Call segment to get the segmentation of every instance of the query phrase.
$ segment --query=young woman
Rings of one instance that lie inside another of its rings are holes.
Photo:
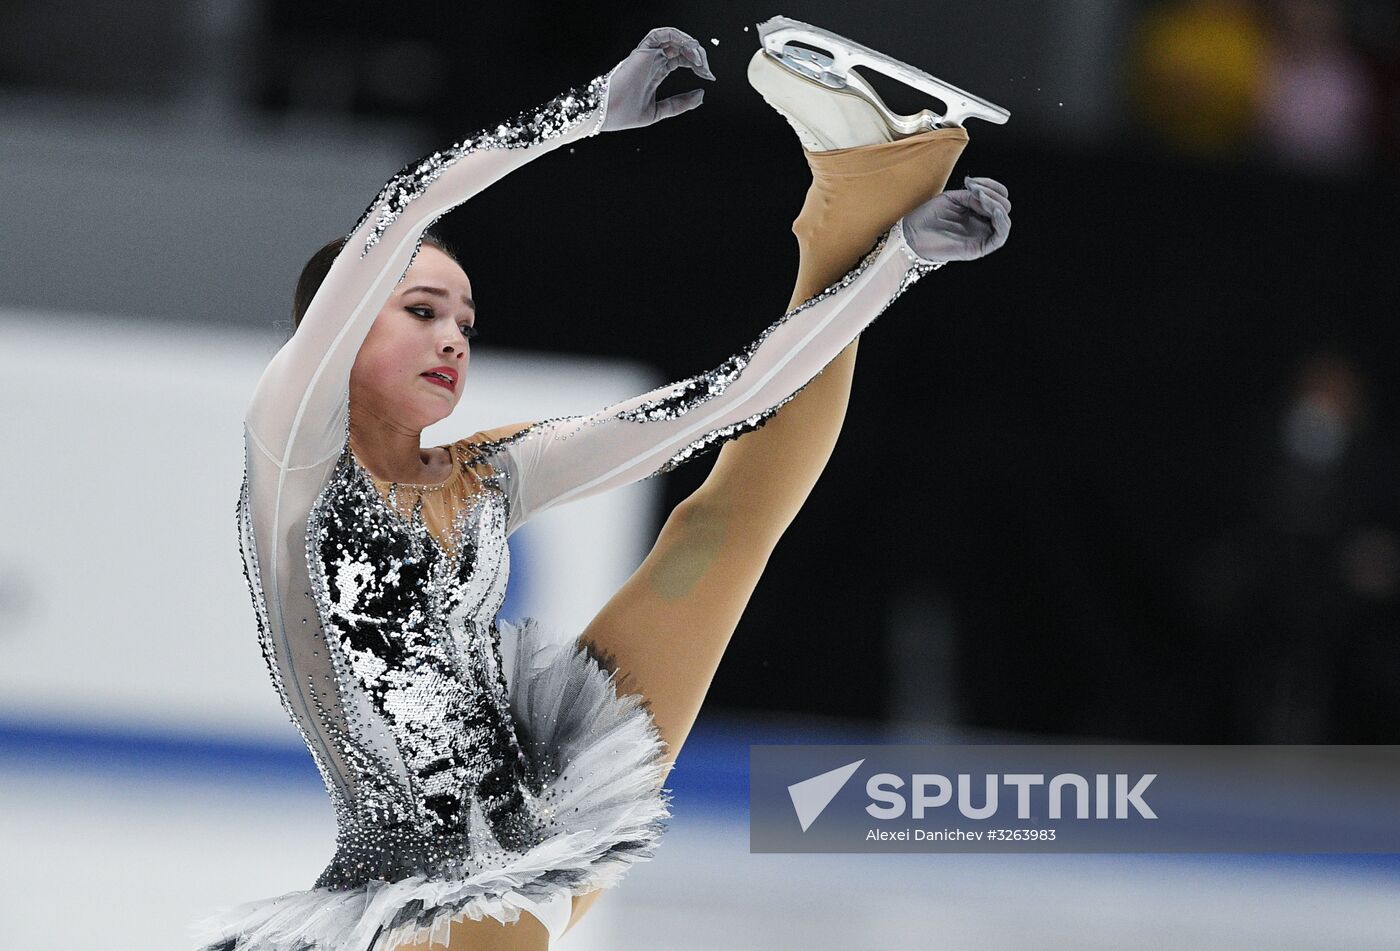
[[[504,426],[437,447],[419,447],[421,430],[449,415],[460,399],[476,319],[469,277],[440,241],[424,232],[436,219],[511,171],[556,148],[600,132],[642,127],[700,105],[700,90],[656,101],[659,83],[680,65],[712,80],[703,46],[679,30],[660,28],[610,72],[518,118],[425,157],[391,178],[348,237],[331,243],[309,263],[297,290],[297,329],[258,382],[245,422],[246,470],[237,512],[241,544],[265,657],[279,695],[313,755],[337,814],[337,851],[312,888],[235,907],[198,927],[202,947],[227,950],[544,948],[636,861],[650,857],[668,813],[664,778],[690,729],[723,650],[769,554],[826,462],[844,413],[856,335],[917,279],[947,261],[978,257],[1003,244],[1010,224],[1004,187],[983,178],[956,192],[938,195],[967,136],[958,126],[853,143],[808,157],[817,176],[797,226],[803,260],[793,307],[737,354],[712,370],[587,415]],[[727,442],[707,483],[672,514],[648,559],[579,637],[561,641],[522,621],[513,678],[503,669],[499,650],[510,532],[550,507],[649,477]],[[879,125],[852,123],[850,103],[828,110],[832,90],[783,90],[793,73],[768,74],[760,52],[749,77],[800,128],[834,138],[867,136]]]

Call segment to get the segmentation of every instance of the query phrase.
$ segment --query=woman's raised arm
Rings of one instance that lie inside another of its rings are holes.
[[[261,450],[286,469],[312,465],[342,451],[346,436],[349,378],[355,358],[377,315],[416,256],[422,233],[433,221],[519,167],[570,141],[597,133],[604,108],[605,77],[556,98],[533,111],[408,164],[383,187],[347,239],[293,335],[270,362],[259,381],[246,416],[247,430]]]
[[[700,105],[698,90],[655,102],[656,89],[668,73],[684,65],[711,79],[700,44],[679,31],[664,28],[650,32],[634,52],[606,74],[539,107],[409,164],[385,184],[356,225],[307,309],[296,332],[270,362],[258,384],[245,420],[252,443],[281,469],[313,466],[342,451],[347,433],[349,376],[358,350],[383,305],[412,263],[423,232],[438,218],[519,167],[574,140],[605,131],[640,127]]]

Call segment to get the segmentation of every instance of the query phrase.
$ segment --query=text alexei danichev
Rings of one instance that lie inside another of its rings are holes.
[[[901,830],[869,829],[866,836],[866,841],[977,841],[983,839],[983,830],[942,829],[934,830],[918,828],[914,829],[905,828]]]
[[[1056,829],[986,829],[969,831],[961,829],[940,829],[907,828],[900,830],[868,829],[866,837],[867,841],[1033,841],[1053,842],[1058,838]]]

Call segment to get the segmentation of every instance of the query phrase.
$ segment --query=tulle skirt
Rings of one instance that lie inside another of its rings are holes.
[[[191,937],[201,951],[390,951],[398,945],[429,940],[446,945],[452,920],[492,918],[505,924],[518,920],[522,904],[545,902],[562,895],[577,895],[616,884],[633,863],[652,857],[669,815],[669,794],[661,788],[664,747],[649,714],[634,695],[618,696],[611,676],[575,641],[550,641],[534,619],[525,618],[518,628],[500,619],[503,636],[516,635],[517,645],[510,694],[511,712],[536,751],[551,760],[545,792],[555,804],[560,830],[522,852],[502,852],[499,863],[452,878],[417,875],[393,882],[374,880],[351,890],[310,889],[254,901],[224,910],[191,926]]]

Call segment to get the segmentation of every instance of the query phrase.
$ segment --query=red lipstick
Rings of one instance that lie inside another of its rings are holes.
[[[421,376],[436,384],[455,392],[455,387],[459,377],[458,371],[454,368],[447,366],[439,366],[423,372]]]

